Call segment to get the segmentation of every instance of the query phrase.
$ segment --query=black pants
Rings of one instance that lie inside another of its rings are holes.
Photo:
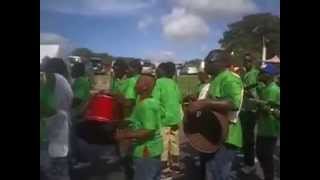
[[[273,156],[277,140],[277,138],[275,137],[266,137],[258,136],[257,141],[256,147],[257,155],[259,161],[264,173],[265,180],[273,180],[274,178],[274,167]]]
[[[255,137],[254,130],[256,123],[256,118],[257,116],[255,112],[246,111],[242,111],[240,114],[240,118],[243,134],[243,147],[244,159],[244,163],[249,166],[253,166],[255,163],[254,161],[255,157]]]

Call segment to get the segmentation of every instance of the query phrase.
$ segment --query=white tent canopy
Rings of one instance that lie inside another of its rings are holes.
[[[280,64],[280,58],[278,56],[274,56],[273,58],[265,60],[264,62],[267,63],[273,63]]]
[[[56,44],[43,44],[41,45],[40,43],[40,65],[42,61],[45,57],[51,57],[49,58],[58,57],[62,57],[62,52],[63,54],[61,47],[60,49],[60,45]]]

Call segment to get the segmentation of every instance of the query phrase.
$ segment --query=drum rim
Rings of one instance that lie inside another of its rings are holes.
[[[222,113],[214,111],[211,111],[209,112],[216,116],[222,128],[222,132],[223,134],[221,140],[216,144],[211,143],[209,140],[206,140],[208,143],[214,146],[214,148],[210,148],[213,150],[209,150],[207,151],[195,146],[193,142],[195,141],[191,141],[189,137],[193,134],[191,134],[185,131],[185,128],[183,128],[184,133],[186,137],[187,141],[190,145],[193,148],[198,151],[202,153],[213,153],[217,151],[223,144],[227,138],[229,132],[229,128],[228,119],[227,115],[223,115]],[[226,123],[223,123],[223,121],[226,121]],[[224,129],[224,125],[226,126]],[[200,133],[199,134],[202,136]]]

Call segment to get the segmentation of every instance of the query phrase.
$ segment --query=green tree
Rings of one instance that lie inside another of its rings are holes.
[[[101,58],[102,62],[105,64],[110,65],[112,63],[113,59],[113,57],[107,53],[94,53],[94,57],[98,57]]]
[[[228,25],[228,30],[224,32],[223,37],[219,42],[221,45],[221,47],[229,51],[233,51],[236,59],[242,59],[245,53],[251,53],[256,59],[261,59],[262,49],[262,37],[264,36],[266,40],[267,54],[267,58],[270,58],[275,55],[280,55],[280,17],[273,15],[269,13],[260,13],[246,16],[241,20]]]

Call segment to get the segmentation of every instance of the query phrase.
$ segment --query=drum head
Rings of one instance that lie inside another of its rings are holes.
[[[199,111],[195,113],[190,114],[186,114],[184,121],[184,131],[189,142],[192,147],[197,150],[204,153],[212,153],[218,150],[218,149],[224,141],[227,133],[228,122],[226,117],[218,113],[207,110],[202,110],[204,111]]]

